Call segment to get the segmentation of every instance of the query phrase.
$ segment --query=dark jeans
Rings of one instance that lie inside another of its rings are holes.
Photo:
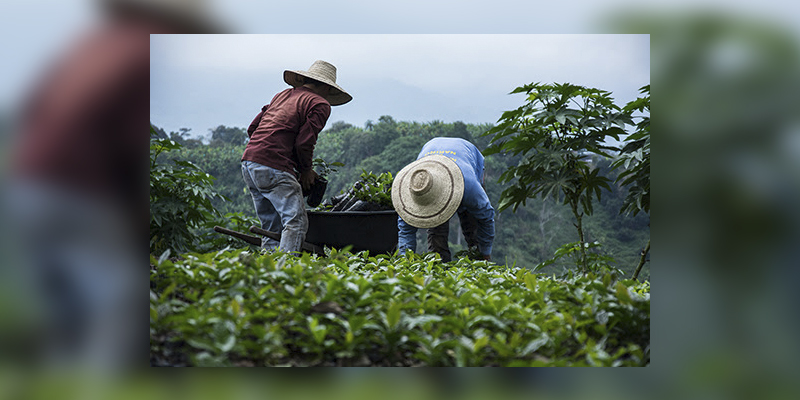
[[[427,234],[428,252],[435,252],[441,255],[442,262],[447,262],[451,261],[451,254],[448,243],[449,229],[449,221],[438,226],[427,230]],[[465,211],[458,213],[461,229],[467,244],[468,248],[477,246],[476,236],[477,226],[477,222],[472,215]]]

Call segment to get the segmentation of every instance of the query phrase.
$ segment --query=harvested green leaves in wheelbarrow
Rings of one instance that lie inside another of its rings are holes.
[[[363,171],[358,181],[346,192],[342,193],[327,200],[317,209],[320,211],[370,211],[393,210],[391,195],[391,189],[394,177],[390,172],[381,173],[380,175],[376,175],[370,172]]]

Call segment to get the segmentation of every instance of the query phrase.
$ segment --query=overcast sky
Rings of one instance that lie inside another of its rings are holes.
[[[255,0],[197,0],[236,32],[270,34],[266,36],[196,37],[153,37],[151,120],[169,131],[185,126],[202,135],[215,125],[245,126],[274,93],[286,87],[281,80],[282,69],[306,69],[316,58],[326,59],[339,67],[339,83],[353,94],[354,102],[334,109],[329,123],[341,120],[360,126],[383,115],[422,122],[433,120],[495,123],[502,111],[519,106],[522,96],[505,95],[515,87],[532,81],[576,83],[611,90],[620,102],[635,97],[637,88],[649,82],[649,38],[645,36],[537,36],[533,35],[379,36],[361,33],[411,33],[582,34],[617,31],[614,19],[626,13],[659,16],[692,9],[767,17],[768,21],[798,30],[798,1],[768,0],[753,3],[745,0],[687,0],[644,2],[633,0],[571,0],[556,2],[509,0],[410,0],[402,2],[377,2],[370,0],[347,0],[339,2],[307,0],[300,10],[294,2],[267,2]],[[0,114],[12,112],[55,57],[83,31],[103,17],[96,6],[100,0],[6,0],[0,2],[0,45],[9,57],[0,64]],[[292,34],[356,34],[349,36],[279,35]]]
[[[381,115],[390,115],[400,121],[494,123],[504,111],[516,108],[524,101],[523,95],[508,95],[513,88],[532,82],[567,82],[611,91],[620,105],[637,97],[639,88],[650,83],[650,54],[649,35],[435,35],[375,35],[346,34],[338,35],[151,35],[151,121],[169,132],[184,127],[192,129],[192,134],[207,134],[208,130],[219,125],[246,127],[263,105],[269,103],[274,94],[288,87],[281,77],[284,69],[305,70],[317,59],[329,61],[338,68],[337,83],[353,96],[353,102],[333,108],[328,124],[341,120],[362,127],[367,120],[376,121]]]

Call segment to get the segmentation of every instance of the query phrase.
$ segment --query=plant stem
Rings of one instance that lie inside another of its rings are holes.
[[[575,226],[578,231],[579,237],[579,244],[581,252],[581,257],[580,262],[581,272],[585,273],[588,271],[586,251],[584,234],[582,227],[582,214],[578,210],[578,206],[577,201],[572,201],[570,202],[573,213],[576,218],[576,222]]]
[[[638,265],[633,275],[632,279],[636,280],[643,266],[646,261],[646,256],[650,249],[650,241],[649,238],[645,248],[642,250],[640,260]]]

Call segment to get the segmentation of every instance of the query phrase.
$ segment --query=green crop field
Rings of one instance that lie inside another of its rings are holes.
[[[650,327],[649,283],[620,279],[612,273],[569,274],[560,278],[533,273],[528,268],[508,267],[466,258],[443,264],[435,255],[379,256],[332,251],[325,256],[264,254],[229,249],[218,252],[184,254],[179,258],[151,257],[150,290],[150,359],[153,366],[637,366],[649,365]]]

